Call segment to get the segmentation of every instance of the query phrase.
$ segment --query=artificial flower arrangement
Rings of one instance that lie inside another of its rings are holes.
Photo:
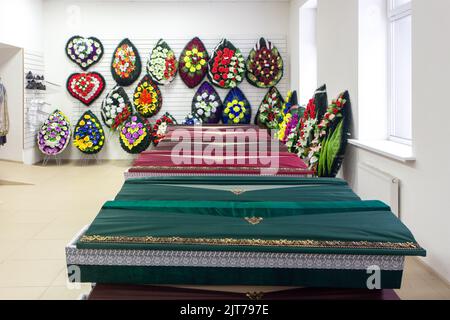
[[[319,136],[322,136],[321,148],[317,172],[320,177],[336,177],[342,165],[350,133],[350,113],[351,109],[349,93],[347,91],[339,95],[338,99],[333,101],[331,105],[326,112],[322,121],[319,125]]]
[[[99,153],[102,149],[105,143],[105,138],[104,131],[101,124],[99,120],[91,111],[87,111],[82,115],[77,124],[74,130],[73,145],[84,154],[95,154]]]
[[[89,72],[87,73],[75,73],[70,76],[67,81],[66,88],[71,95],[73,97],[78,100],[86,106],[89,106],[101,95],[105,88],[105,80],[102,75],[96,72]]]
[[[113,130],[117,130],[121,126],[123,122],[131,116],[132,112],[132,107],[131,103],[127,94],[123,88],[119,86],[115,86],[106,96],[102,103],[101,110],[101,116],[104,123],[107,127]]]
[[[51,156],[55,156],[63,152],[66,148],[69,143],[71,136],[71,126],[69,121],[65,114],[58,110],[55,110],[48,118],[44,123],[40,129],[37,136],[37,142],[39,150],[45,155]]]
[[[162,95],[160,90],[157,84],[151,79],[149,75],[145,75],[143,79],[139,83],[135,90],[133,97],[134,105],[138,113],[145,118],[149,118],[157,114],[160,110],[162,106]]]
[[[298,130],[300,118],[304,115],[301,113],[305,110],[301,108],[297,108],[299,109],[293,110],[291,112],[292,116],[291,120],[287,123],[286,127],[285,136],[285,140],[284,142],[288,149],[291,153],[297,153],[296,150],[296,146],[298,139]]]
[[[282,109],[282,119],[279,123],[277,135],[277,137],[281,142],[285,144],[287,141],[286,130],[288,127],[289,122],[293,119],[293,115],[291,112],[291,108],[295,106],[297,106],[298,102],[297,95],[296,91],[289,91],[286,99]]]
[[[225,39],[223,39],[217,46],[214,51],[213,55],[208,64],[209,65],[208,74],[210,81],[215,85],[221,88],[230,89],[237,87],[238,84],[242,82],[245,74],[245,63],[244,58],[240,50],[235,47],[232,43]]]
[[[344,117],[342,112],[345,105],[347,101],[344,97],[345,93],[341,93],[337,99],[332,101],[332,102],[328,108],[323,118],[317,127],[318,129],[320,139],[321,138],[325,137],[327,133],[327,131],[335,120],[336,118],[340,118]]]
[[[230,90],[224,101],[224,108],[222,118],[223,124],[235,124],[233,125],[242,124],[249,124],[251,121],[251,116],[252,112],[250,103],[249,102],[242,91],[238,87]]]
[[[328,100],[327,89],[326,85],[323,85],[316,90],[314,94],[314,99],[316,107],[316,116],[319,123],[323,118],[328,108]]]
[[[155,82],[159,85],[167,85],[171,83],[175,78],[178,70],[178,62],[175,56],[174,52],[166,42],[162,39],[160,39],[155,46],[152,51],[149,59],[147,65],[147,72]]]
[[[187,115],[182,123],[184,125],[191,126],[202,125],[203,122],[202,122],[201,118],[197,117],[199,116],[191,112]]]
[[[314,132],[316,127],[318,123],[316,103],[314,98],[309,101],[304,114],[300,121],[299,134],[299,138],[297,144],[297,152],[300,157],[310,162],[316,163],[319,159],[309,159],[310,151],[311,144],[314,138]]]
[[[167,133],[168,127],[170,125],[175,125],[178,123],[177,122],[173,116],[168,113],[165,113],[161,118],[157,120],[153,127],[152,136],[152,141],[155,146],[157,146],[158,145],[160,141],[164,139]]]
[[[296,153],[309,165],[312,170],[316,170],[321,148],[318,137],[315,133],[318,125],[320,123],[328,108],[328,101],[326,85],[323,85],[315,91],[313,98],[309,101],[304,114],[300,121],[299,131],[299,135],[296,147]]]
[[[283,120],[280,122],[277,134],[277,138],[284,144],[286,143],[286,139],[287,137],[285,136],[287,127],[287,124],[291,121],[292,117],[292,114],[290,113],[286,113],[288,114],[283,114]]]
[[[94,37],[85,38],[80,36],[74,36],[69,39],[66,45],[66,53],[70,60],[77,64],[83,71],[87,71],[90,67],[99,62],[103,56],[104,52],[104,48],[100,40]]]
[[[202,121],[202,123],[209,124],[216,124],[220,122],[223,109],[223,105],[219,95],[215,89],[206,81],[200,86],[200,87],[194,96],[192,103],[192,113],[197,115]]]
[[[200,84],[203,80],[208,72],[208,66],[209,56],[206,48],[201,40],[197,36],[186,45],[180,56],[179,66],[180,76],[183,81],[189,88],[193,88]]]
[[[140,75],[142,70],[142,66],[141,59],[139,53],[137,49],[129,39],[125,39],[120,42],[113,55],[112,63],[111,68],[112,75],[117,84],[121,86],[128,86],[134,83],[138,79]]]
[[[300,120],[303,116],[305,112],[305,107],[300,107],[298,101],[297,92],[294,91],[292,95],[289,99],[289,104],[285,107],[289,107],[289,112],[292,116],[289,122],[287,123],[285,131],[285,143],[290,153],[297,153],[297,144],[299,137]]]
[[[278,129],[279,124],[283,118],[283,110],[284,100],[280,93],[276,87],[272,87],[265,96],[262,101],[256,119],[257,124],[262,126],[265,128],[272,130]]]
[[[250,52],[249,56],[246,63],[246,77],[249,83],[258,88],[269,88],[277,85],[283,76],[283,60],[277,48],[269,41],[263,38],[262,37]]]
[[[151,132],[150,125],[147,120],[143,118],[138,114],[134,114],[125,121],[119,130],[119,138],[120,144],[123,150],[131,154],[137,154],[141,153],[147,149],[150,145],[151,141]]]
[[[304,158],[311,169],[316,171],[318,175],[322,177],[335,176],[343,161],[337,158],[342,157],[346,147],[349,124],[348,125],[349,118],[348,114],[350,110],[349,98],[348,91],[339,95],[338,99],[333,100],[325,113],[323,118],[314,128],[314,133],[312,141],[307,149],[308,153]],[[340,124],[342,119],[345,119],[341,127]]]

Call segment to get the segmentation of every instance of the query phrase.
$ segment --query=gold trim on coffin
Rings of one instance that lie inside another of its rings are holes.
[[[260,224],[263,220],[263,218],[259,217],[250,217],[252,218],[246,217],[245,219],[248,223],[252,225],[256,225]]]
[[[170,237],[139,237],[117,236],[105,236],[93,235],[91,236],[83,236],[80,240],[81,243],[104,243],[153,244],[195,245],[228,246],[272,247],[307,248],[320,248],[359,249],[381,249],[404,250],[416,250],[421,248],[418,244],[410,242],[406,243],[380,242],[354,241],[336,241],[300,240],[286,240],[282,239],[278,240],[247,239],[219,238],[192,238]]]
[[[234,189],[229,191],[231,192],[237,196],[239,196],[246,192],[245,190],[238,189]]]

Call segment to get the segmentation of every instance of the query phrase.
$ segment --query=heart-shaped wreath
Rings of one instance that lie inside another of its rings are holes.
[[[92,72],[88,73],[75,73],[71,75],[68,79],[67,84],[67,89],[70,94],[85,105],[90,106],[102,93],[105,88],[105,80],[102,75],[96,72]]]
[[[66,53],[70,60],[77,64],[83,71],[87,71],[90,67],[100,61],[103,56],[104,52],[104,48],[100,40],[94,37],[85,38],[80,36],[75,36],[70,38],[66,46]]]

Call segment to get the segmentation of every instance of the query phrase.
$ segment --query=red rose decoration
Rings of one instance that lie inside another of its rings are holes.
[[[208,75],[211,82],[215,85],[222,88],[227,89],[235,88],[238,84],[242,82],[245,71],[245,66],[244,59],[239,49],[235,48],[232,43],[224,39],[218,45],[215,50],[212,58],[209,63],[209,70]]]
[[[249,55],[246,65],[247,70],[246,77],[249,83],[259,88],[269,88],[274,86],[279,83],[283,76],[283,60],[276,47],[273,46],[272,43],[263,38],[261,38]]]
[[[69,78],[67,82],[67,89],[70,94],[85,105],[90,106],[102,93],[105,88],[105,80],[102,75],[96,72],[92,72],[88,73],[78,73],[72,74]]]

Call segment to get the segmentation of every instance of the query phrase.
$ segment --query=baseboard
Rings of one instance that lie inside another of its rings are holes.
[[[423,261],[423,259],[418,257],[413,257],[413,259],[419,263],[422,266],[429,272],[435,276],[444,283],[450,288],[450,281],[445,278],[445,277],[435,270],[433,268]]]
[[[23,161],[12,160],[6,159],[0,159],[1,162],[5,162],[19,164],[24,164]]]

